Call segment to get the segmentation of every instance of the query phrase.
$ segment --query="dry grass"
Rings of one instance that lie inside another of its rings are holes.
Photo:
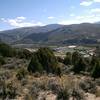
[[[95,92],[96,97],[100,97],[100,86],[98,88],[97,86],[96,94]]]
[[[48,94],[44,96],[47,98],[53,95],[55,97],[57,97],[59,91],[64,90],[72,91],[74,89],[81,93],[80,90],[79,84],[81,80],[85,80],[86,78],[82,76],[78,75],[65,75],[65,74],[60,77],[53,75],[41,74],[43,75],[39,74],[32,74],[28,73],[24,79],[20,80],[17,79],[16,75],[19,69],[20,68],[16,69],[15,68],[13,69],[6,69],[1,67],[0,72],[0,78],[2,74],[3,75],[6,77],[6,72],[8,77],[9,75],[9,78],[5,78],[6,83],[8,83],[12,82],[13,84],[17,89],[18,94],[16,98],[18,100],[37,100],[38,96],[41,96],[41,93],[47,94],[46,93]],[[99,88],[96,92],[96,96],[99,97],[100,97],[100,90]],[[22,65],[22,67],[26,69],[27,67]],[[35,94],[33,94],[32,95],[32,90],[33,92],[34,93],[35,91]]]

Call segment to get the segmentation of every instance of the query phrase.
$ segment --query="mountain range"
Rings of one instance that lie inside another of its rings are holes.
[[[70,25],[66,25],[52,24],[44,26],[28,27],[19,28],[10,30],[2,31],[0,33],[0,41],[11,44],[24,44],[41,43],[49,43],[53,44],[54,43],[59,44],[57,43],[64,44],[93,44],[100,43],[100,24],[99,22],[97,23],[92,23],[94,24],[89,23],[75,24]]]

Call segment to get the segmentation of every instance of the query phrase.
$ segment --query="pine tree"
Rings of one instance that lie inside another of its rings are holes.
[[[35,53],[31,60],[30,65],[29,63],[28,70],[29,72],[33,72],[33,73],[38,71],[39,72],[41,73],[43,71],[43,67],[39,61],[37,57],[36,53]]]
[[[77,62],[77,60],[78,62],[80,58],[80,54],[76,51],[77,52],[73,52],[72,57],[72,63],[74,66]]]
[[[86,64],[83,58],[81,58],[76,62],[78,63],[75,63],[73,70],[75,73],[80,73],[81,71],[85,71],[86,65]]]
[[[67,51],[66,56],[64,59],[64,64],[69,65],[73,64],[72,63],[72,55],[69,51],[68,53]]]
[[[15,55],[15,49],[8,45],[4,43],[0,43],[0,55],[6,57],[11,57]]]
[[[57,68],[58,66],[58,62],[52,51],[48,48],[41,48],[36,52],[34,53],[30,63],[28,67],[28,70],[32,72],[37,72],[35,71],[42,72],[43,70],[46,71],[48,73],[56,73]]]
[[[97,78],[99,78],[100,76],[100,60],[99,58],[96,62],[94,67],[92,71],[92,77]]]

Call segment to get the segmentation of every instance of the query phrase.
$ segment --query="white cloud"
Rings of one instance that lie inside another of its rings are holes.
[[[63,20],[58,23],[58,24],[62,24],[67,25],[73,24],[86,23],[84,22],[88,23],[92,23],[100,21],[100,14],[96,15],[92,14],[94,15],[90,15],[76,16],[73,20],[69,19],[71,20]]]
[[[37,22],[33,21],[35,22],[31,21],[26,21],[26,17],[20,16],[22,17],[17,17],[13,19],[9,19],[1,18],[2,21],[9,24],[10,25],[14,27],[22,27],[35,26],[40,26],[44,25],[40,22]]]
[[[48,19],[54,19],[56,17],[50,16],[49,15]]]
[[[100,2],[100,0],[92,0],[95,2]]]
[[[81,2],[80,5],[83,6],[89,6],[95,3],[100,3],[100,0],[85,0]]]
[[[100,13],[100,8],[94,8],[96,9],[91,9],[91,11],[89,12],[94,13]]]
[[[90,19],[95,17],[95,15],[86,15],[88,16],[84,15],[86,16],[77,16],[76,19],[79,20],[85,20]]]
[[[17,19],[25,20],[26,18],[27,17],[19,16],[21,17],[17,17]]]
[[[76,15],[72,13],[72,14],[69,15],[72,17],[74,17]]]
[[[77,24],[79,23],[75,20],[65,20],[58,22],[58,24],[67,25],[73,24]]]
[[[81,16],[77,16],[76,19],[77,20],[80,22],[88,22],[93,23],[99,21],[100,21],[100,14],[97,15],[93,14],[91,15],[87,15]]]
[[[0,20],[4,22],[6,22],[5,18],[1,18]]]
[[[90,1],[84,1],[80,3],[80,5],[85,6],[89,6],[94,2]]]

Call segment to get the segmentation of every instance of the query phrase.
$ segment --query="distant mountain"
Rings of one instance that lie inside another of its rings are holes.
[[[1,40],[8,43],[9,40],[9,43],[27,44],[28,42],[29,44],[36,43],[52,43],[69,44],[92,44],[99,43],[100,41],[100,24],[97,24],[83,23],[81,24],[64,25],[53,24],[41,27],[30,27],[17,29],[6,31],[0,32],[0,36]]]
[[[39,27],[41,26],[31,27],[26,27],[20,28],[9,30],[4,31],[0,31],[0,40],[2,40],[4,42],[8,43],[12,43],[16,41],[20,40],[27,36],[31,34],[36,34],[42,32],[43,33],[54,30],[58,28],[63,27],[63,25],[55,24],[51,24],[49,25],[43,26]]]
[[[84,23],[83,24],[79,24],[67,25],[57,29],[44,33],[32,34],[29,35],[23,38],[22,40],[18,41],[18,43],[45,43],[43,42],[50,43],[59,43],[63,44],[61,43],[66,44],[93,44],[98,43],[98,41],[100,38],[100,25],[96,24]]]
[[[100,24],[100,20],[99,22],[96,22],[96,24]]]

